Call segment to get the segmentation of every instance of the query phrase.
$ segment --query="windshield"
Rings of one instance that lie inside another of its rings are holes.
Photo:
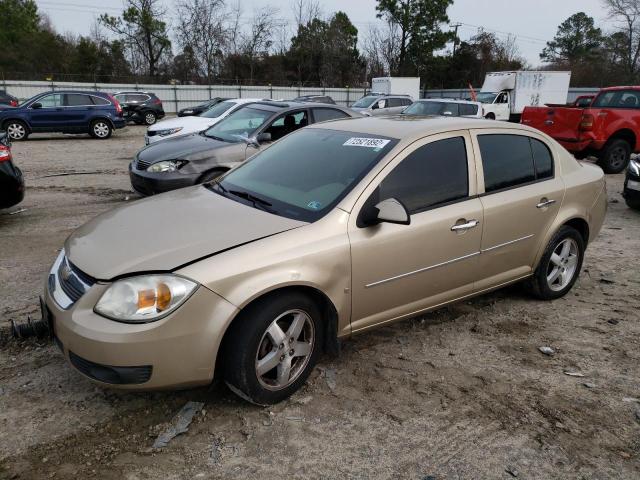
[[[353,104],[352,107],[361,108],[367,108],[373,104],[376,100],[380,99],[380,97],[376,96],[367,96],[362,98]]]
[[[235,105],[235,103],[226,101],[225,102],[221,102],[213,106],[204,112],[200,114],[201,117],[212,118],[217,118]]]
[[[448,104],[444,102],[435,102],[433,101],[429,102],[419,101],[414,103],[402,111],[402,114],[415,115],[442,115],[443,111],[445,111]]]
[[[228,116],[212,127],[205,131],[205,136],[219,139],[225,141],[235,143],[239,143],[252,136],[256,130],[262,126],[266,120],[272,116],[274,112],[250,107],[243,107],[232,113]]]
[[[483,103],[489,104],[493,103],[496,98],[498,94],[496,93],[481,92],[477,94],[477,101]]]
[[[323,216],[338,203],[398,141],[394,139],[365,134],[324,129],[304,128],[282,139],[229,173],[217,184],[213,184],[208,187],[228,197],[271,212],[278,215],[305,221],[315,221]]]

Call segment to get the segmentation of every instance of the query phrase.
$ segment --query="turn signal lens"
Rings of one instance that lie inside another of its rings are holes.
[[[138,300],[137,304],[139,309],[149,308],[154,306],[156,302],[156,291],[151,289],[147,289],[149,290],[144,290],[138,291]]]
[[[172,297],[170,288],[166,284],[162,283],[157,286],[156,292],[156,307],[158,311],[164,311],[170,306]]]
[[[583,114],[579,127],[581,131],[582,130],[585,131],[590,130],[593,128],[594,120],[594,116],[591,114]]]

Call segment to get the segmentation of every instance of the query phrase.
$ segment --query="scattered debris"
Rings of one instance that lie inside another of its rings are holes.
[[[640,409],[636,409],[635,412],[635,417],[637,422],[640,423]]]
[[[307,396],[297,399],[294,400],[294,403],[302,405],[306,405],[311,402],[311,400],[314,398],[311,396]]]
[[[603,277],[599,279],[600,283],[607,284],[615,284],[615,281],[609,278],[608,278]]]
[[[36,320],[32,320],[30,316],[27,316],[27,321],[23,323],[19,323],[13,320],[10,321],[12,336],[17,339],[23,339],[35,336],[40,339],[50,336],[51,334],[48,322],[44,319]]]
[[[607,321],[609,324],[616,325],[620,322],[618,320],[614,319],[610,319]]]
[[[586,382],[587,383],[583,383],[583,387],[584,386],[587,388],[592,389],[596,387],[596,385],[592,383]]]
[[[635,397],[625,397],[621,400],[624,402],[629,403],[640,403],[640,399]]]
[[[303,417],[297,416],[287,416],[286,419],[292,421],[301,422],[304,420]]]
[[[105,172],[95,170],[97,171],[77,172],[76,171],[70,172],[66,172],[55,174],[46,175],[38,178],[45,178],[60,177],[64,176],[83,175],[87,175],[100,174]]]
[[[519,474],[518,470],[515,467],[511,466],[507,466],[505,469],[506,472],[512,476],[512,477],[517,478]]]
[[[26,208],[22,208],[20,209],[8,212],[1,213],[4,215],[13,215],[21,213],[27,211],[27,209]]]
[[[585,375],[579,372],[569,371],[564,371],[564,374],[569,376],[576,377],[585,377]]]
[[[553,348],[546,346],[542,346],[538,348],[539,350],[539,351],[548,356],[552,356],[555,354],[555,350]]]
[[[329,368],[325,370],[325,377],[326,383],[329,388],[332,392],[335,391],[336,385],[336,381],[337,373],[336,369],[330,368]]]
[[[203,408],[204,404],[203,402],[196,402],[188,401],[172,420],[172,425],[158,436],[152,447],[156,449],[165,447],[174,437],[187,432],[194,416]]]

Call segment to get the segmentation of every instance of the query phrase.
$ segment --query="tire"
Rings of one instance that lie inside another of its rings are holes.
[[[97,120],[93,120],[90,124],[89,130],[89,134],[94,138],[103,140],[111,137],[113,129],[110,123],[107,120],[99,119]]]
[[[157,116],[154,112],[150,111],[148,111],[144,113],[144,124],[148,125],[149,126],[155,124],[157,120]]]
[[[12,141],[19,141],[26,140],[30,133],[26,123],[19,120],[10,120],[3,125],[4,130],[6,130],[8,135]]]
[[[206,172],[199,178],[198,183],[206,183],[210,182],[225,173],[228,170],[216,169],[215,170],[211,170],[207,172]]]
[[[485,117],[485,119],[490,120],[495,120],[496,118],[494,113],[488,113]]]
[[[631,152],[631,147],[629,143],[622,139],[613,139],[605,145],[604,149],[600,152],[598,163],[605,173],[610,174],[616,174],[622,172],[627,166],[629,164]]]
[[[636,199],[625,198],[625,202],[629,208],[636,210],[640,210],[640,200]]]
[[[231,390],[245,400],[258,405],[271,405],[286,399],[302,386],[316,364],[323,342],[324,331],[320,308],[307,296],[298,292],[288,292],[269,296],[257,301],[244,310],[232,324],[226,336],[223,351],[223,365],[225,381]],[[262,363],[262,371],[257,370]]]
[[[528,284],[530,292],[539,299],[546,300],[552,300],[562,297],[572,288],[578,277],[583,263],[585,247],[584,239],[577,230],[569,226],[565,225],[552,237],[543,254],[539,264]]]

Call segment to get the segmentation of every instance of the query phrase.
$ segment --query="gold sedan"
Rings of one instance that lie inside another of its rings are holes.
[[[285,399],[303,385],[322,351],[335,350],[340,339],[520,281],[526,281],[533,295],[548,301],[568,293],[579,275],[586,247],[600,231],[606,211],[605,181],[599,167],[577,161],[550,137],[526,127],[481,120],[402,117],[332,120],[291,134],[212,183],[163,194],[109,211],[79,228],[68,238],[47,279],[43,310],[54,328],[56,341],[71,364],[85,376],[105,386],[133,389],[177,388],[209,383],[217,371],[235,393],[257,404],[271,404]]]

